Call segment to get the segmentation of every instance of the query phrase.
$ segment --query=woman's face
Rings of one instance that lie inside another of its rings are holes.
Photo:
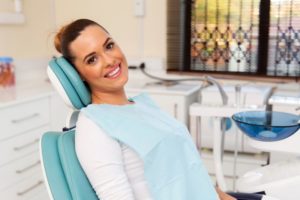
[[[124,55],[119,47],[113,40],[110,35],[106,32],[100,27],[95,25],[93,25],[85,28],[81,33],[70,45],[70,49],[72,54],[75,58],[74,63],[81,76],[82,79],[88,83],[92,93],[95,92],[117,92],[123,88],[128,79],[128,67],[126,59]]]

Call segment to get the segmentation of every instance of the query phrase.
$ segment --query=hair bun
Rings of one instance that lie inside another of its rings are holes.
[[[87,19],[79,19],[71,23],[61,27],[60,29],[56,34],[54,38],[54,45],[57,51],[63,55],[64,57],[70,61],[73,59],[72,53],[70,50],[70,45],[80,34],[86,27],[90,26],[95,25],[100,27],[107,32],[102,26],[95,22],[91,20]]]
[[[62,41],[62,37],[66,28],[66,26],[63,26],[55,36],[54,41],[54,45],[56,49],[59,53],[62,53],[62,47],[61,45]]]

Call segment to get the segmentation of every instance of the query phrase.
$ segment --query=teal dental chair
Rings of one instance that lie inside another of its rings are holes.
[[[80,109],[90,104],[91,100],[90,92],[81,79],[75,70],[64,58],[60,57],[61,58],[55,58],[50,61],[47,71],[50,80],[67,105],[74,110],[70,115],[67,120],[66,126],[62,132],[47,132],[42,135],[40,142],[40,151],[41,163],[44,176],[45,182],[51,200],[99,200],[84,172],[77,158],[75,150],[75,126]],[[229,193],[233,196],[240,200],[262,200],[261,195],[257,194],[235,193]]]
[[[56,200],[98,200],[97,196],[81,167],[76,155],[75,148],[75,125],[79,112],[78,110],[83,107],[88,105],[91,101],[90,94],[88,90],[72,66],[63,58],[54,58],[49,64],[47,71],[49,78],[54,86],[62,97],[68,106],[74,109],[74,112],[72,113],[67,121],[67,125],[63,132],[47,132],[42,135],[40,142],[40,153],[45,182],[50,198]]]

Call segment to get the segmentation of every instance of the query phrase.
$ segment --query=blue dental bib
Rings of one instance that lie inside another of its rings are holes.
[[[147,181],[153,199],[158,200],[217,200],[218,198],[215,189],[201,160],[198,152],[185,126],[163,111],[159,109],[153,101],[145,94],[142,94],[132,98],[135,104],[121,105],[123,106],[104,104],[92,104],[82,109],[83,113],[98,125],[111,137],[125,144],[137,152],[144,162],[145,177]]]

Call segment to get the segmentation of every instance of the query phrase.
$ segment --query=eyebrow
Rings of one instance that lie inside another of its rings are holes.
[[[84,57],[83,61],[85,62],[86,59],[91,56],[95,54],[96,54],[96,52],[92,52],[88,54]],[[110,37],[108,37],[103,44],[104,47],[112,38]]]

